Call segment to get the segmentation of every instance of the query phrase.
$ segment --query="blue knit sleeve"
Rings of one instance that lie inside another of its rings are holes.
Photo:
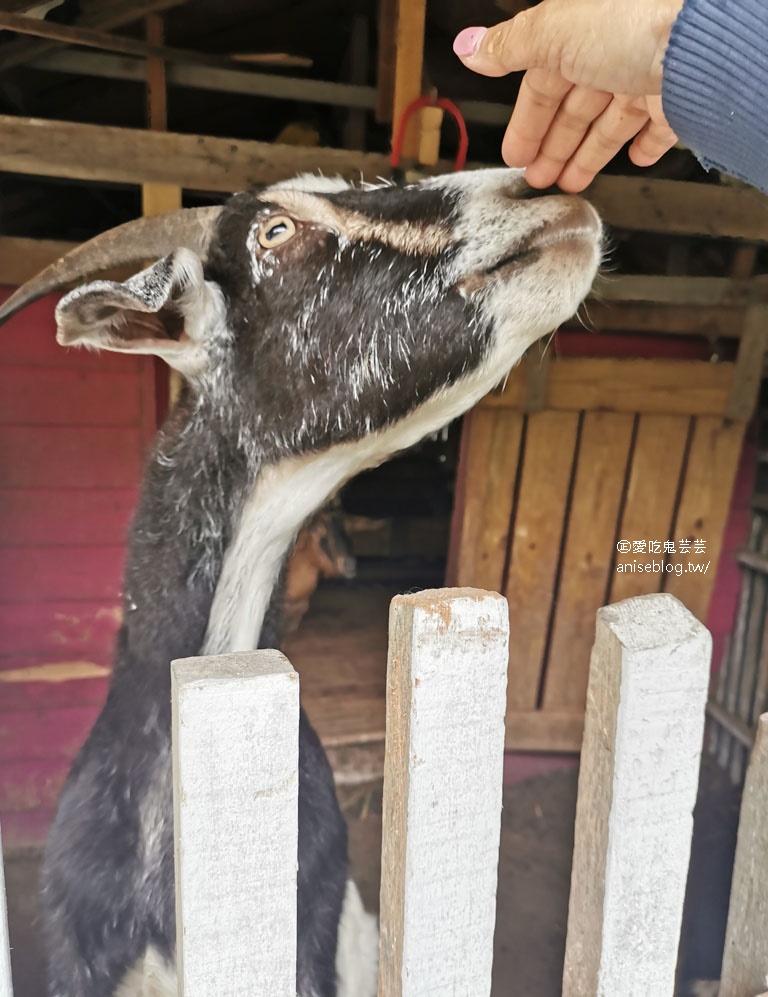
[[[662,98],[665,116],[681,141],[695,153],[705,168],[716,168],[742,179],[768,193],[768,0],[687,0],[673,27],[664,62]]]

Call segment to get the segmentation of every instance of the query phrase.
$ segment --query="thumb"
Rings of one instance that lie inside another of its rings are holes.
[[[456,36],[453,46],[454,52],[466,67],[483,75],[496,77],[540,65],[547,60],[539,51],[541,43],[538,25],[540,19],[537,15],[537,7],[529,11],[522,12],[512,19],[489,28],[479,27],[467,27]]]

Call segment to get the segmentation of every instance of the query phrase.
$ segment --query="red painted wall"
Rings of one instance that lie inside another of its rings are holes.
[[[25,310],[0,329],[0,820],[6,845],[36,842],[43,839],[71,759],[88,731],[104,698],[114,635],[120,619],[120,593],[126,531],[136,495],[145,450],[156,424],[154,363],[149,359],[64,349],[55,344],[54,300],[51,296]],[[5,300],[11,289],[0,289],[0,300]],[[30,671],[48,665],[43,673]],[[84,676],[63,681],[74,673]]]

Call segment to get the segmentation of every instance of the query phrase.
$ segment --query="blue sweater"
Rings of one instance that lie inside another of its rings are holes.
[[[768,193],[768,0],[687,0],[673,27],[664,62],[662,99],[665,115],[680,140],[695,153],[705,168],[716,168],[742,179]]]

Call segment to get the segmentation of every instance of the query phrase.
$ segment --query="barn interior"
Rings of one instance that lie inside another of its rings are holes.
[[[768,595],[767,396],[763,385],[768,309],[768,200],[745,185],[701,168],[689,150],[676,148],[643,172],[621,153],[585,193],[605,218],[611,252],[585,309],[543,346],[535,345],[504,385],[433,439],[352,481],[298,541],[289,600],[293,628],[284,649],[301,675],[303,702],[329,755],[350,826],[353,861],[367,904],[375,910],[378,896],[389,599],[397,592],[447,585],[485,587],[508,597],[512,623],[506,732],[505,791],[494,994],[546,997],[560,993],[579,753],[595,610],[620,599],[662,590],[676,595],[714,634],[713,671],[703,772],[680,966],[680,994],[693,978],[718,977],[740,792],[758,717],[768,704],[768,654],[763,627]],[[452,37],[467,24],[491,24],[530,6],[526,0],[183,0],[0,0],[0,291],[3,297],[69,248],[104,230],[144,214],[221,202],[230,192],[311,170],[371,181],[453,171],[459,140],[451,116],[432,106],[403,128],[401,161],[393,166],[389,152],[409,105],[421,95],[453,100],[469,133],[468,168],[501,164],[499,146],[521,77],[482,78],[462,68],[451,51]],[[35,909],[39,856],[66,772],[105,698],[119,608],[124,539],[147,446],[173,401],[175,386],[159,362],[58,349],[50,296],[17,316],[0,334],[0,805],[17,994],[38,997],[43,991]],[[631,569],[638,556],[656,552],[666,570],[642,575]]]

